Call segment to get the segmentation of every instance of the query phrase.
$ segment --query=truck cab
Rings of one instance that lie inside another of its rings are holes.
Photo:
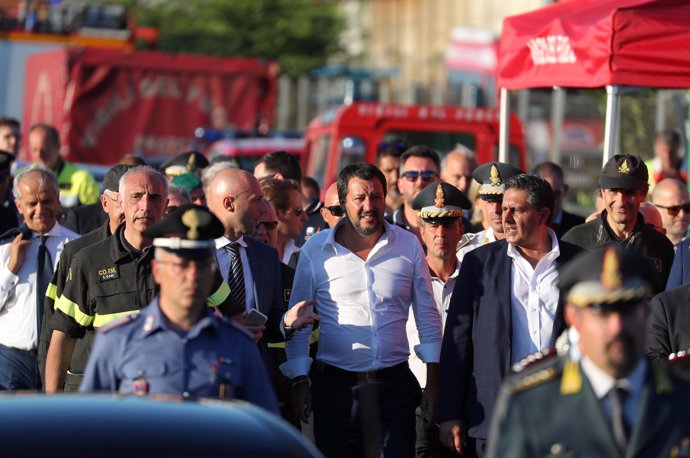
[[[338,172],[346,165],[359,162],[375,163],[378,145],[383,142],[402,140],[411,145],[426,145],[436,150],[443,156],[454,149],[457,144],[462,144],[475,152],[478,164],[498,159],[499,123],[499,110],[423,105],[403,105],[372,103],[354,103],[335,108],[323,113],[308,124],[305,136],[305,145],[307,161],[306,174],[317,180],[324,190],[337,179]],[[510,118],[510,139],[509,162],[523,170],[526,168],[526,149],[522,124],[513,113]]]

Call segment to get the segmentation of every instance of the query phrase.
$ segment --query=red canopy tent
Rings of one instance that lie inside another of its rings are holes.
[[[500,42],[497,80],[501,93],[501,110],[508,114],[507,90],[552,86],[589,88],[606,87],[608,96],[605,138],[604,161],[608,159],[613,148],[618,109],[618,96],[621,86],[667,88],[690,88],[690,3],[686,0],[565,0],[525,14],[509,17],[504,20]],[[502,138],[499,158],[507,158],[507,146],[503,140],[507,135],[507,124],[501,124],[506,136]]]

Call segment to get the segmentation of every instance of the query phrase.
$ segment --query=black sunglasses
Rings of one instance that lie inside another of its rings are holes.
[[[343,208],[339,205],[334,205],[336,206],[333,206],[323,207],[330,212],[332,216],[337,217],[342,217],[344,213]]]
[[[670,216],[674,217],[679,214],[680,210],[682,209],[686,214],[690,213],[690,203],[685,203],[685,204],[674,206],[665,206],[657,204],[653,204],[657,207],[660,208],[667,210]]]
[[[257,224],[259,225],[263,225],[266,230],[274,230],[277,228],[278,222],[276,221],[261,221]]]
[[[416,181],[421,176],[423,181],[430,181],[434,179],[439,175],[434,171],[430,171],[409,171],[402,173],[402,177],[411,182]]]

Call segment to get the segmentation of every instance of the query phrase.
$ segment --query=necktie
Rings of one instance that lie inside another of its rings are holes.
[[[40,242],[38,251],[37,266],[36,297],[37,329],[37,333],[41,333],[42,317],[43,319],[45,297],[47,289],[52,277],[53,269],[52,261],[46,242],[49,236],[45,235],[40,235]]]
[[[627,400],[628,393],[625,388],[615,385],[608,394],[609,398],[611,410],[611,420],[613,435],[616,442],[622,451],[626,450],[628,440],[630,432],[630,426],[626,420],[624,415],[623,408],[626,398]]]
[[[231,289],[231,294],[241,305],[245,306],[245,287],[243,269],[239,249],[239,244],[232,242],[225,247],[230,256],[231,262],[228,278],[228,283]]]

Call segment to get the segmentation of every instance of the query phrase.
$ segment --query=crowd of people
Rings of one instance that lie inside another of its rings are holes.
[[[32,163],[11,173],[21,142],[18,122],[2,117],[0,135],[0,390],[41,390],[47,393],[108,391],[122,394],[246,400],[280,416],[309,435],[327,457],[562,456],[685,456],[690,450],[690,389],[685,352],[690,346],[690,253],[690,200],[684,175],[676,166],[679,145],[668,132],[657,137],[658,161],[647,164],[635,154],[615,155],[603,166],[599,179],[600,208],[586,220],[563,209],[569,188],[559,164],[539,163],[528,173],[504,162],[476,163],[472,151],[461,145],[448,153],[399,141],[380,143],[377,164],[358,163],[345,166],[322,195],[319,183],[303,174],[297,159],[282,151],[266,154],[250,173],[221,160],[211,164],[200,152],[181,153],[157,169],[130,155],[107,171],[100,190],[92,175],[60,157],[59,133],[50,125],[31,126],[25,146]]]

